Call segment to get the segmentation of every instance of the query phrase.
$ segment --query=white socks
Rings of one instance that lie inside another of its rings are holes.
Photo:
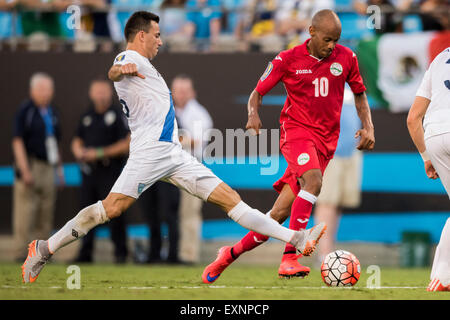
[[[228,212],[228,216],[233,220],[238,223],[245,228],[267,236],[272,237],[277,239],[288,243],[293,237],[295,231],[289,229],[282,226],[276,221],[270,217],[270,213],[266,215],[257,210],[252,208],[242,201],[241,201],[232,209]]]
[[[306,191],[302,190],[298,193],[298,197],[299,197],[309,202],[314,205],[317,200],[317,197],[310,193]]]
[[[446,286],[450,284],[450,218],[448,218],[444,227],[442,231],[439,243],[436,249],[435,255],[434,259],[430,278],[431,280],[435,278],[439,279],[442,285]]]
[[[102,203],[103,202],[99,201],[98,202],[83,209],[72,219],[65,224],[61,229],[48,239],[48,247],[51,254],[55,253],[59,249],[80,238],[87,234],[91,229],[98,225],[109,221]]]

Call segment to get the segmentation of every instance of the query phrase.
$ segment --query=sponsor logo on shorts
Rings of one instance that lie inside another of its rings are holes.
[[[309,154],[307,153],[303,153],[298,156],[297,161],[299,165],[304,165],[309,162],[310,158]]]
[[[261,77],[260,80],[263,81],[268,77],[273,69],[273,65],[270,61],[265,71]]]
[[[143,191],[146,185],[143,183],[139,183],[138,186],[138,194],[141,194]]]
[[[341,75],[343,71],[343,68],[341,64],[337,62],[334,63],[330,65],[330,71],[332,75],[337,76]]]

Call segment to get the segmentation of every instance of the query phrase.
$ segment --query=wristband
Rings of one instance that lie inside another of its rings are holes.
[[[424,162],[429,161],[430,159],[428,154],[426,150],[422,153],[420,153],[421,156]]]
[[[99,159],[100,157],[100,159],[104,157],[104,149],[102,148],[97,148],[96,150],[96,154]]]

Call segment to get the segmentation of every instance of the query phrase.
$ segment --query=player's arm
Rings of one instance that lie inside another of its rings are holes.
[[[417,149],[423,158],[425,169],[427,175],[430,179],[434,179],[438,178],[438,175],[432,164],[426,151],[426,147],[424,137],[424,131],[422,123],[424,117],[427,109],[431,101],[427,98],[420,96],[416,96],[412,106],[409,111],[407,119],[407,125],[409,133]]]
[[[142,79],[146,79],[143,75],[139,73],[137,69],[137,65],[133,63],[128,63],[126,64],[116,64],[111,67],[108,73],[108,78],[113,81],[117,82],[122,80],[124,76],[136,76]]]
[[[246,129],[254,129],[257,136],[259,133],[259,129],[263,126],[259,116],[259,110],[262,104],[262,100],[263,96],[267,93],[283,78],[285,72],[287,61],[286,53],[282,52],[273,59],[268,65],[264,73],[260,78],[256,87],[252,92],[249,98],[247,106],[248,112],[248,120],[246,125]]]
[[[363,127],[355,133],[355,138],[361,137],[360,141],[356,149],[363,150],[373,150],[375,143],[374,128],[372,120],[370,108],[368,102],[367,97],[364,91],[360,93],[354,94],[355,104],[359,118]]]
[[[255,130],[255,134],[257,135],[259,134],[259,130],[262,126],[262,123],[260,119],[258,111],[262,104],[262,95],[260,94],[255,90],[254,89],[249,98],[247,107],[248,109],[248,120],[246,125],[246,129],[251,129]]]

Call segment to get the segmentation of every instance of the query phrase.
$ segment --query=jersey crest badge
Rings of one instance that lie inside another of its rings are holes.
[[[265,71],[261,77],[260,80],[263,81],[268,77],[273,69],[273,65],[270,61]]]
[[[303,165],[304,165],[309,162],[310,158],[309,154],[307,153],[302,153],[298,156],[297,160],[298,164],[302,166]]]
[[[124,60],[125,56],[125,54],[121,55],[116,58],[116,62],[119,62]]]
[[[331,64],[330,69],[331,74],[335,76],[340,76],[342,74],[343,70],[343,68],[341,64],[337,62],[333,62],[335,63]]]

